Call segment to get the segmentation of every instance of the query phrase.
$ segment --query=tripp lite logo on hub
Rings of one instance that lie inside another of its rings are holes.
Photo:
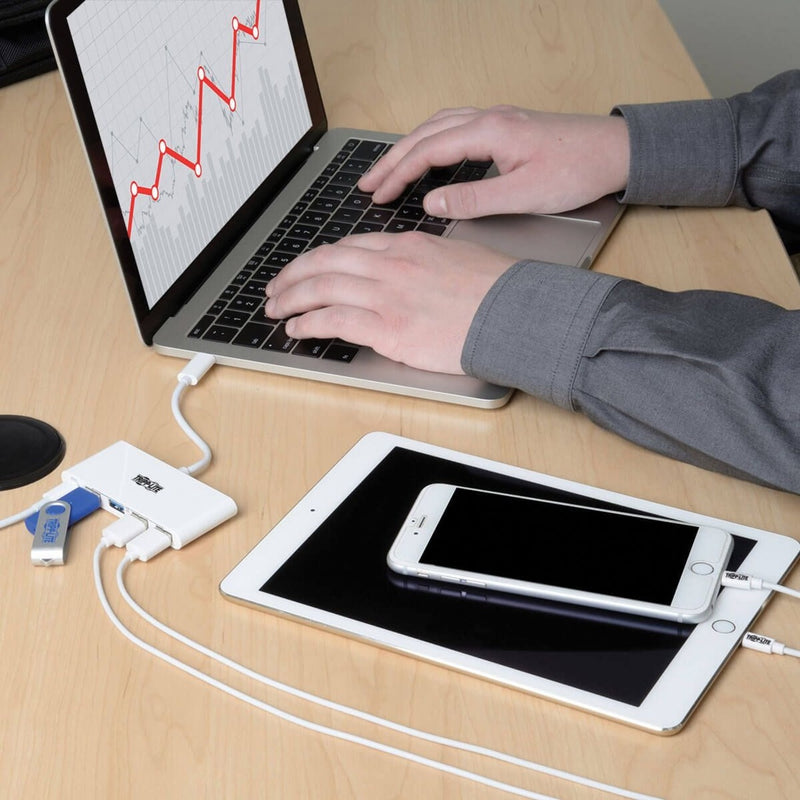
[[[157,494],[165,488],[155,481],[152,480],[146,476],[140,474],[133,478],[133,482],[151,492]]]

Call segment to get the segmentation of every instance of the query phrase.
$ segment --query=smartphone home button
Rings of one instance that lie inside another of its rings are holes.
[[[712,622],[712,628],[715,632],[723,634],[729,634],[734,632],[736,628],[735,624],[729,620],[719,619]]]
[[[709,575],[714,571],[714,567],[710,564],[702,561],[697,561],[699,562],[694,562],[691,566],[691,571],[698,575]]]

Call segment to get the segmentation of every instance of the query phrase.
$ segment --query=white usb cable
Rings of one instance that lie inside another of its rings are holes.
[[[800,600],[800,592],[785,586],[765,581],[758,577],[731,571],[725,571],[721,581],[721,586],[735,589],[772,591],[784,594]],[[790,656],[800,658],[800,650],[788,647],[783,643],[772,638],[748,630],[741,643],[743,647],[765,653]]]
[[[265,685],[318,705],[419,739],[494,759],[631,800],[659,800],[652,796],[624,789],[479,746],[440,736],[399,724],[303,691],[264,676],[188,638],[153,617],[136,603],[125,587],[124,576],[128,566],[134,560],[139,549],[134,538],[128,545],[128,552],[119,565],[117,571],[117,584],[124,599],[135,612],[152,625],[177,641]],[[392,755],[522,797],[538,800],[554,800],[547,796],[499,781],[363,737],[318,724],[286,712],[229,686],[141,640],[127,629],[111,608],[106,595],[100,571],[100,557],[108,543],[102,541],[95,551],[94,564],[95,584],[102,605],[115,626],[131,641],[148,652],[212,686],[264,711],[301,727]],[[147,559],[153,557],[154,551],[148,547]],[[162,549],[167,549],[169,543],[165,540]]]
[[[201,459],[190,466],[182,467],[181,471],[194,476],[203,471],[211,462],[212,454],[209,446],[189,424],[186,420],[181,410],[180,405],[181,396],[187,387],[196,385],[216,362],[214,356],[203,353],[197,353],[177,377],[178,383],[172,395],[171,407],[174,418],[183,431],[200,450],[203,455]]]

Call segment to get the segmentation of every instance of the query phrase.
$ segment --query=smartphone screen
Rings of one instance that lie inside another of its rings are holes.
[[[697,533],[698,527],[652,517],[635,516],[460,488],[456,489],[420,559],[421,563],[495,576],[667,605],[672,601]]]

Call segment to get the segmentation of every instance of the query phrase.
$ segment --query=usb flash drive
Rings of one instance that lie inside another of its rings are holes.
[[[101,502],[99,496],[95,493],[79,487],[56,499],[67,504],[70,509],[69,525],[73,525],[80,520],[99,508]],[[31,533],[35,533],[41,510],[26,518],[25,523],[27,528]]]
[[[63,565],[65,561],[71,508],[69,503],[63,500],[55,500],[44,505],[39,511],[31,552],[31,560],[34,565],[44,566],[57,565]]]

